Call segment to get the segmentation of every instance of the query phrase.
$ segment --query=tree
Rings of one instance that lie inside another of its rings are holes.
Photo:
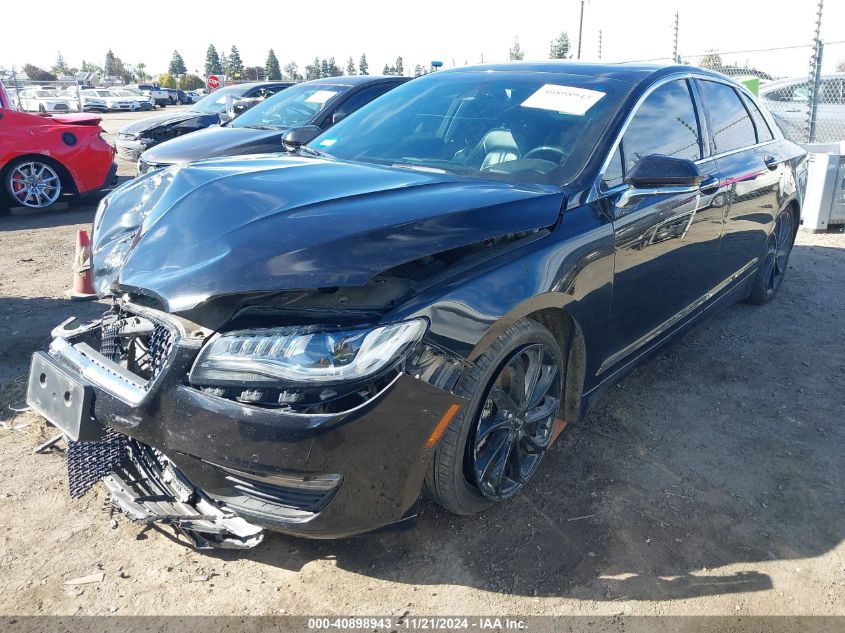
[[[279,61],[271,47],[268,53],[264,68],[266,76],[268,80],[281,80],[281,70]]]
[[[514,40],[513,44],[509,51],[509,59],[513,61],[516,60],[524,60],[524,54],[520,46],[519,39],[517,35]]]
[[[204,87],[205,83],[200,77],[192,74],[187,74],[180,78],[178,83],[178,87],[183,90],[195,90]]]
[[[302,75],[298,71],[298,65],[292,61],[285,65],[284,69],[285,73],[285,78],[294,81],[302,81]]]
[[[185,63],[182,57],[178,51],[174,50],[169,66],[169,74],[176,76],[186,74],[187,70]]]
[[[176,78],[171,74],[168,73],[160,75],[158,82],[161,87],[166,88],[170,88],[174,89],[177,88],[177,83]]]
[[[235,78],[240,78],[242,74],[244,66],[237,47],[233,45],[230,52],[229,59],[229,67],[230,75]]]
[[[700,61],[699,66],[703,68],[714,70],[720,70],[722,67],[722,61],[718,52],[710,51],[703,56]]]
[[[139,81],[146,81],[151,78],[146,72],[146,67],[145,63],[141,62],[136,65],[135,70],[136,79]]]
[[[562,31],[556,39],[551,41],[550,46],[549,59],[565,59],[569,57],[570,43],[568,34],[566,31]]]
[[[362,54],[359,63],[359,75],[369,75],[367,59],[365,54]]]
[[[343,70],[338,66],[334,57],[329,57],[327,65],[328,75],[326,76],[333,77],[343,76]]]
[[[221,61],[217,51],[213,44],[208,46],[205,63],[205,76],[212,75],[222,74],[223,70],[221,65]]]
[[[356,69],[354,61],[352,57],[350,56],[347,62],[346,71],[346,75],[351,76],[356,75]]]
[[[253,81],[262,81],[266,79],[266,75],[264,67],[260,66],[248,66],[243,69],[241,77],[243,79]]]
[[[221,49],[220,58],[221,73],[229,77],[231,74],[231,68],[229,59],[225,53]]]
[[[23,71],[29,79],[36,81],[56,81],[57,79],[56,75],[39,67],[29,64],[25,64],[23,67]]]
[[[392,75],[393,73],[391,67],[387,64],[385,64],[385,65],[382,72],[383,75]]]
[[[307,65],[305,68],[305,79],[310,80],[320,78],[321,68],[320,58],[315,58],[313,64]]]
[[[416,64],[414,68],[414,76],[417,77],[424,75],[426,72],[423,66],[419,64]]]
[[[329,71],[328,60],[325,59],[320,62],[320,77],[324,78],[330,76]]]
[[[110,77],[117,76],[118,72],[117,63],[117,59],[112,50],[110,48],[106,55],[103,69],[105,76]]]
[[[95,64],[89,63],[84,60],[83,59],[81,67],[81,71],[86,73],[90,73],[102,76],[104,73],[103,69]]]
[[[397,76],[404,76],[403,59],[401,56],[398,56],[395,64],[394,71]]]
[[[55,62],[51,69],[54,75],[65,75],[69,74],[69,69],[61,52],[59,51]]]

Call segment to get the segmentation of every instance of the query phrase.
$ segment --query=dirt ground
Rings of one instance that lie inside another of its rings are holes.
[[[51,328],[71,313],[91,318],[102,306],[66,301],[75,230],[91,224],[94,207],[0,218],[0,502],[0,614],[381,614],[599,614],[845,615],[845,234],[800,234],[780,296],[765,308],[739,304],[711,319],[618,385],[582,424],[570,428],[548,454],[535,481],[517,498],[478,517],[454,517],[425,501],[416,529],[334,542],[311,541],[270,534],[259,548],[245,553],[198,553],[174,541],[168,530],[144,529],[104,510],[105,491],[99,486],[78,502],[68,498],[63,452],[33,456],[33,448],[53,433],[37,414],[9,412],[8,405],[18,399],[31,352],[45,344]],[[66,581],[101,572],[102,582],[70,586]],[[120,174],[131,175],[133,166],[122,164]]]

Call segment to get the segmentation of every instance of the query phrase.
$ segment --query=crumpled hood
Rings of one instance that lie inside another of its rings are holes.
[[[283,152],[281,140],[284,130],[273,130],[230,127],[226,126],[201,130],[166,141],[149,149],[144,153],[143,158],[146,162],[165,165],[190,162],[202,159],[223,156],[231,156],[246,153]]]
[[[127,134],[141,133],[164,126],[180,124],[194,119],[204,127],[220,121],[218,114],[206,114],[198,112],[192,112],[189,110],[183,112],[164,114],[148,117],[128,124],[120,129],[120,133]]]
[[[398,168],[296,156],[258,155],[237,158],[213,159],[153,172],[117,189],[102,202],[94,222],[93,265],[95,284],[99,293],[134,291],[155,296],[173,313],[191,309],[211,297],[222,295],[361,285],[384,270],[418,258],[505,234],[550,226],[556,222],[565,196],[559,188],[536,185],[518,186]]]

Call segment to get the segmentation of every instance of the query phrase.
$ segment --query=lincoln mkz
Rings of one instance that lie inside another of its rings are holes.
[[[120,187],[101,202],[93,224],[94,287],[112,306],[96,323],[66,322],[55,329],[49,350],[34,354],[27,400],[67,435],[71,493],[80,494],[102,477],[114,504],[137,522],[169,522],[199,546],[249,547],[260,541],[263,528],[310,537],[340,537],[413,524],[423,494],[455,514],[474,514],[519,493],[532,494],[530,482],[564,427],[578,422],[598,396],[667,341],[734,301],[766,304],[782,284],[799,219],[806,170],[805,151],[786,139],[748,90],[717,73],[684,66],[604,65],[550,62],[470,67],[434,73],[404,84],[373,101],[311,141],[271,154],[211,159],[152,172]]]

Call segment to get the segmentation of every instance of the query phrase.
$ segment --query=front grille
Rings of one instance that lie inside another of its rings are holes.
[[[172,351],[175,341],[175,335],[172,329],[163,323],[153,321],[147,318],[123,312],[105,321],[101,330],[100,353],[111,361],[119,364],[141,378],[152,384],[161,373]]]

